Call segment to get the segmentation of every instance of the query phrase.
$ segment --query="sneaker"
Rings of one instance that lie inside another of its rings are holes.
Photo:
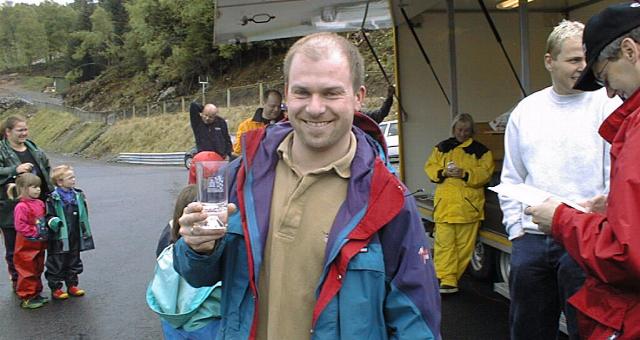
[[[64,300],[69,298],[69,294],[68,294],[61,289],[57,288],[59,289],[55,289],[52,293],[52,299],[57,300]]]
[[[46,297],[39,295],[36,296],[32,298],[33,301],[37,301],[42,303],[45,304],[49,302],[49,299]]]
[[[68,288],[68,291],[69,295],[76,297],[83,296],[85,295],[85,291],[81,289],[76,286],[72,286]]]
[[[39,299],[33,298],[31,299],[26,299],[22,300],[21,305],[22,308],[27,309],[36,309],[42,307],[44,304],[44,302],[37,300]]]
[[[440,286],[439,290],[440,294],[449,294],[456,293],[458,292],[458,288],[454,286],[448,285],[440,285]]]

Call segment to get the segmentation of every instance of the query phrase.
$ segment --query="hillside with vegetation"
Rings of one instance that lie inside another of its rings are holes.
[[[209,0],[77,0],[66,6],[47,1],[39,5],[0,6],[0,74],[19,74],[20,86],[40,91],[52,84],[52,77],[62,77],[70,82],[71,86],[63,95],[65,105],[81,108],[88,111],[116,111],[128,107],[184,97],[190,99],[199,98],[199,79],[209,79],[213,90],[259,83],[273,84],[282,83],[282,58],[296,38],[233,45],[213,46],[212,41],[214,23],[213,16],[213,2]],[[69,127],[45,133],[43,142],[57,149],[56,144],[74,144],[75,152],[96,156],[126,151],[137,152],[179,151],[189,148],[193,142],[186,113],[170,115],[120,120],[114,125],[82,130],[76,138],[92,140],[93,144],[74,143]],[[371,53],[359,33],[344,34],[359,46],[367,61],[366,83],[369,90],[369,100],[365,105],[373,108],[379,104],[386,91],[386,83]],[[393,46],[391,29],[367,33],[387,73],[393,75]],[[235,124],[253,113],[255,106],[237,106],[221,109],[221,115],[229,121],[230,131],[235,131]],[[31,118],[39,115],[38,110],[31,108],[26,112]],[[0,114],[15,113],[13,109]],[[60,120],[69,123],[69,117]]]

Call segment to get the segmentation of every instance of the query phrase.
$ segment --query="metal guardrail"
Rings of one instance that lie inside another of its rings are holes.
[[[184,160],[185,152],[175,152],[171,153],[120,153],[116,159],[116,162],[123,163],[135,164],[154,165],[184,165]]]

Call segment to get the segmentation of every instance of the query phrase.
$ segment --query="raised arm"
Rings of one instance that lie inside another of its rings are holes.
[[[393,103],[393,97],[395,90],[394,86],[389,86],[387,92],[387,96],[385,100],[380,108],[376,110],[366,112],[362,112],[371,118],[379,124],[387,117],[390,111],[391,107]]]
[[[195,127],[203,123],[200,114],[203,110],[203,106],[196,102],[191,102],[189,110],[191,127],[195,130]]]

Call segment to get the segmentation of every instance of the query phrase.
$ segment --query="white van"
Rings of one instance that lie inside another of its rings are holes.
[[[399,149],[398,145],[399,141],[398,132],[398,120],[393,120],[391,121],[385,121],[379,124],[381,130],[385,138],[387,144],[388,150],[389,159],[394,162],[399,161]]]

